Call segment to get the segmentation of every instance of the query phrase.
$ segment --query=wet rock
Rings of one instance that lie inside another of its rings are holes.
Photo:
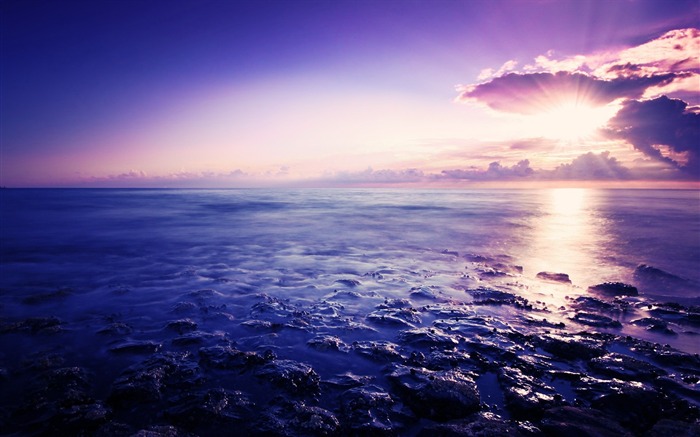
[[[621,328],[622,326],[620,322],[609,317],[602,315],[592,313],[582,312],[578,312],[570,319],[572,320],[585,325],[604,328]]]
[[[588,291],[591,292],[601,294],[607,296],[637,296],[638,292],[637,288],[631,285],[620,282],[607,282],[595,285],[588,288]]]
[[[420,287],[414,287],[410,289],[409,295],[413,298],[434,300],[438,298],[439,296],[438,292],[437,292],[430,287],[422,286]]]
[[[690,407],[686,401],[672,400],[662,393],[655,390],[644,390],[636,388],[603,396],[591,402],[591,407],[602,411],[612,416],[626,428],[635,433],[642,433],[652,428],[655,423],[662,419],[677,419],[693,421],[700,419],[697,408]]]
[[[320,393],[320,378],[310,365],[291,360],[274,360],[267,363],[255,371],[255,375],[259,378],[263,379],[284,390],[289,394],[297,396],[311,395],[312,396]]]
[[[347,287],[351,287],[352,288],[357,287],[361,285],[361,282],[355,279],[340,279],[333,282],[335,283],[343,285]]]
[[[412,304],[410,300],[406,299],[385,299],[384,302],[376,306],[376,308],[381,309],[390,309],[411,308]]]
[[[168,322],[166,326],[166,329],[174,331],[179,334],[183,334],[197,330],[198,326],[194,320],[187,318],[181,319]]]
[[[28,369],[35,370],[45,370],[62,366],[65,362],[64,356],[60,354],[48,352],[40,352],[38,353],[32,354],[25,359],[23,359],[23,366]]]
[[[662,419],[655,424],[645,435],[647,437],[667,437],[671,436],[678,437],[700,437],[700,424],[667,419]]]
[[[374,323],[401,326],[415,327],[415,324],[421,324],[421,319],[413,308],[400,308],[398,309],[383,309],[375,311],[367,315],[366,319]]]
[[[160,343],[148,340],[143,341],[133,340],[127,340],[109,348],[109,351],[116,354],[151,354],[157,352],[162,348],[162,344]]]
[[[242,422],[252,418],[254,405],[245,394],[239,391],[231,391],[219,388],[199,392],[187,393],[170,401],[173,405],[164,412],[164,416],[175,424],[191,430],[201,435],[213,435],[228,427],[240,427]]]
[[[616,308],[612,303],[601,300],[594,297],[586,296],[580,296],[572,300],[571,307],[578,310],[592,311],[603,312],[613,312]]]
[[[399,340],[404,343],[418,346],[431,347],[435,347],[443,349],[454,349],[459,343],[459,336],[448,334],[438,328],[417,328],[403,331],[399,333]]]
[[[197,311],[199,307],[195,304],[191,302],[177,302],[173,307],[172,312],[179,314],[191,314]]]
[[[184,347],[203,344],[210,338],[214,336],[211,334],[199,331],[193,331],[195,332],[190,332],[175,338],[171,340],[171,343],[176,346]]]
[[[29,305],[35,305],[57,300],[64,299],[72,295],[73,295],[73,290],[69,288],[62,288],[55,291],[51,292],[32,295],[26,297],[22,299],[22,303]]]
[[[536,341],[536,344],[546,351],[556,356],[567,360],[590,359],[597,356],[601,356],[606,353],[605,346],[606,342],[600,339],[582,335],[562,334],[552,334],[539,337]]]
[[[250,313],[250,319],[256,319],[265,320],[275,324],[279,324],[287,327],[302,328],[310,328],[312,325],[312,318],[309,312],[280,299],[266,295],[262,295],[263,301],[252,306]]]
[[[398,350],[399,346],[393,343],[386,341],[360,341],[352,343],[352,349],[359,354],[374,361],[386,363],[392,362],[402,359],[401,355]]]
[[[649,312],[652,315],[677,324],[700,327],[700,308],[696,306],[687,307],[674,302],[666,302],[668,303],[655,304]]]
[[[398,426],[392,420],[394,400],[390,394],[376,386],[368,385],[368,386],[353,388],[346,391],[340,395],[342,423],[349,432],[359,435],[386,435],[397,431]]]
[[[563,397],[553,388],[534,376],[525,374],[521,369],[506,366],[499,369],[498,375],[498,379],[503,389],[506,406],[511,413],[516,418],[530,420],[539,420],[542,416],[545,410],[557,406],[561,406],[565,404]]]
[[[662,291],[668,291],[677,288],[682,288],[691,285],[690,281],[657,268],[644,264],[640,264],[634,271],[633,276],[636,281],[647,287],[656,289]]]
[[[669,327],[667,322],[661,319],[653,317],[644,318],[633,320],[629,323],[639,326],[643,326],[649,331],[655,332],[668,335],[676,335],[675,331]]]
[[[164,425],[159,425],[155,426],[152,426],[145,429],[142,429],[131,435],[130,437],[197,437],[196,435],[189,433],[178,428],[174,426]]]
[[[506,292],[484,288],[479,288],[475,289],[467,289],[466,292],[472,296],[474,300],[472,303],[476,305],[511,305],[516,303],[516,295]]]
[[[265,364],[275,359],[275,354],[271,351],[267,351],[262,354],[255,352],[246,352],[235,349],[229,346],[214,346],[199,349],[200,362],[207,367],[222,369],[239,369],[248,370]]]
[[[540,279],[553,282],[565,283],[572,284],[568,274],[561,273],[547,272],[545,271],[537,273],[536,278]]]
[[[646,362],[618,353],[609,353],[605,355],[591,359],[589,363],[591,369],[601,374],[629,381],[649,381],[667,373],[664,370]]]
[[[322,380],[322,384],[324,385],[342,389],[348,389],[362,386],[370,382],[374,378],[366,376],[359,376],[349,372],[344,373],[346,374],[337,375],[331,378]]]
[[[32,334],[55,334],[63,331],[62,325],[63,321],[56,317],[51,316],[49,317],[31,317],[20,321],[0,323],[0,334],[7,333],[11,333],[28,332]]]
[[[321,335],[315,337],[307,342],[307,345],[317,350],[324,351],[339,351],[346,352],[349,350],[349,346],[346,344],[339,338],[335,336],[327,335]]]
[[[189,353],[169,353],[157,354],[142,362],[134,365],[125,370],[113,384],[109,400],[112,405],[123,406],[160,400],[164,391],[170,388],[179,390],[196,386],[202,382],[202,377],[198,366]]]
[[[542,434],[537,429],[531,426],[527,427],[523,426],[516,422],[502,420],[500,418],[488,413],[479,413],[462,420],[451,421],[447,423],[438,423],[429,425],[420,430],[417,436],[422,437],[500,437],[505,436],[522,437]]]
[[[102,335],[117,336],[121,337],[126,336],[132,333],[133,329],[128,324],[122,323],[114,322],[116,323],[112,323],[97,331],[98,334]]]
[[[435,420],[441,421],[465,417],[479,410],[480,406],[479,392],[475,382],[470,376],[458,370],[432,371],[400,365],[394,365],[388,378],[406,404],[410,407],[417,416],[429,418]]]
[[[541,429],[546,435],[565,436],[592,436],[607,437],[632,436],[632,434],[626,430],[612,418],[608,417],[597,410],[587,408],[568,406],[550,408],[546,411],[540,425]]]
[[[325,409],[315,406],[309,406],[300,402],[293,405],[292,417],[289,423],[290,427],[299,435],[324,436],[328,436],[337,435],[340,429],[340,423],[333,413]]]

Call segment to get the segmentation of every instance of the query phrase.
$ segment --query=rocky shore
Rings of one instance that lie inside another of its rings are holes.
[[[613,282],[576,287],[564,272],[541,272],[528,280],[520,268],[505,261],[447,251],[434,255],[465,267],[462,272],[441,272],[382,266],[370,271],[349,271],[319,276],[302,269],[279,272],[275,286],[257,288],[236,280],[232,269],[216,275],[196,271],[167,278],[169,284],[164,290],[163,282],[138,286],[111,284],[98,291],[101,302],[80,306],[91,297],[66,288],[20,296],[2,295],[6,315],[0,319],[0,341],[4,349],[0,365],[0,427],[2,435],[149,436],[269,435],[280,436],[372,435],[467,436],[700,436],[700,358],[696,351],[683,351],[665,344],[663,338],[694,338],[700,330],[700,307],[643,299],[632,284]],[[649,266],[639,267],[639,275],[653,274]]]

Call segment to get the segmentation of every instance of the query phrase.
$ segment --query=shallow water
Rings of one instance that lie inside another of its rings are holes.
[[[243,350],[272,349],[278,357],[310,363],[323,378],[348,372],[379,379],[380,370],[342,349],[359,341],[395,341],[407,328],[445,325],[444,306],[463,309],[483,322],[448,327],[468,337],[485,330],[513,330],[525,334],[556,329],[566,333],[584,331],[611,332],[669,345],[689,353],[700,353],[696,326],[665,316],[673,335],[629,323],[654,314],[656,304],[672,301],[689,307],[700,304],[700,197],[698,191],[607,190],[493,190],[446,191],[330,190],[2,190],[0,196],[0,308],[3,322],[10,325],[34,317],[59,317],[60,333],[19,328],[0,337],[0,369],[12,374],[34,360],[60,355],[63,365],[84,366],[94,373],[94,396],[105,397],[122,371],[155,350],[191,351],[227,342]],[[589,295],[588,286],[616,280],[637,286],[640,295],[621,300],[630,310],[605,313],[622,326],[590,326],[575,318],[574,298]],[[305,345],[318,335],[336,335],[345,343],[330,358],[327,351]],[[481,288],[524,299],[527,305],[479,303]],[[537,279],[541,270],[569,274],[572,284]],[[255,386],[243,377],[223,383],[237,389]],[[194,323],[191,329],[168,325],[185,318]],[[644,275],[634,274],[639,264],[654,267]],[[479,383],[492,382],[493,374],[485,373]],[[126,332],[113,332],[115,326],[125,326]],[[500,399],[495,391],[488,399]]]

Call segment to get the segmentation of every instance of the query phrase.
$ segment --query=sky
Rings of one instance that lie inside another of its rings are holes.
[[[696,0],[321,0],[189,1],[177,0],[63,1],[3,0],[0,4],[0,185],[10,187],[131,187],[402,186],[439,187],[561,185],[700,187],[700,2]]]

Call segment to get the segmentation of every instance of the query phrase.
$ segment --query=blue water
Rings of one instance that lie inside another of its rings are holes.
[[[520,343],[521,336],[598,331],[668,345],[687,353],[699,353],[697,307],[700,300],[700,197],[698,191],[602,190],[346,190],[4,190],[0,190],[0,382],[0,411],[14,411],[17,405],[34,405],[33,393],[25,388],[42,380],[45,369],[75,366],[90,374],[90,396],[104,402],[129,367],[143,363],[154,351],[186,353],[193,364],[203,348],[230,344],[243,351],[273,351],[279,359],[306,362],[326,381],[355,374],[390,391],[383,371],[387,361],[373,357],[376,342],[389,342],[406,360],[415,347],[401,340],[406,329],[425,327],[455,334],[473,343],[506,350],[536,361],[543,360],[540,349]],[[620,324],[595,327],[580,321],[574,298],[594,297],[587,287],[606,281],[620,281],[636,286],[640,293],[615,302],[613,310],[592,310]],[[245,391],[262,410],[276,396],[248,373],[209,371],[205,386]],[[115,410],[115,418],[137,429],[149,425],[166,399],[147,408]],[[486,373],[477,380],[489,410],[507,418],[494,374]],[[661,316],[668,330],[648,329],[633,320]],[[571,283],[548,282],[536,276],[543,271],[568,274]],[[474,301],[480,296],[516,296],[523,299],[492,304]],[[313,345],[327,334],[341,342],[334,350]],[[319,402],[335,402],[332,389]],[[565,399],[571,390],[565,384],[560,387]],[[657,306],[665,302],[679,302],[682,306]],[[642,263],[644,275],[634,274]]]

